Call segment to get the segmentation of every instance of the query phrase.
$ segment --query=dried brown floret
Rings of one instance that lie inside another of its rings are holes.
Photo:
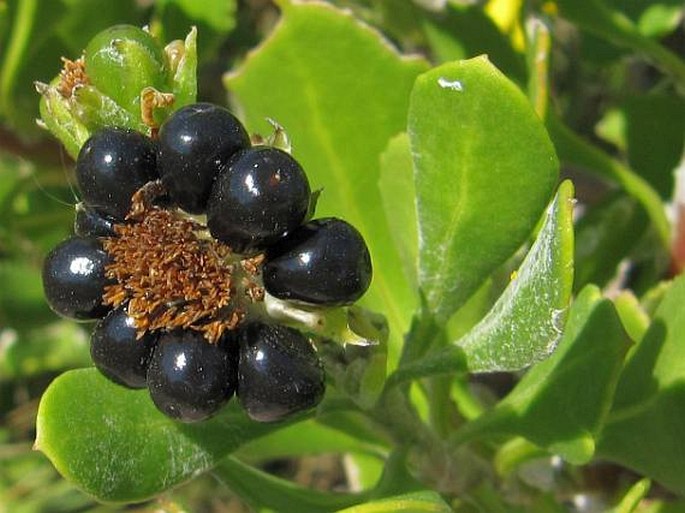
[[[70,98],[75,87],[90,84],[90,80],[85,70],[84,60],[83,56],[73,61],[62,56],[63,67],[59,74],[59,84],[57,85],[57,89],[62,96],[66,98]]]
[[[115,281],[107,286],[103,298],[104,302],[115,307],[128,302],[128,314],[134,318],[140,336],[150,330],[182,328],[198,330],[211,342],[215,342],[228,330],[234,329],[244,319],[246,298],[255,302],[259,287],[242,268],[237,258],[228,246],[207,236],[205,226],[178,213],[149,205],[149,187],[141,189],[134,197],[134,206],[126,224],[116,225],[115,230],[118,236],[105,239],[103,244],[113,261],[107,268],[107,277]]]

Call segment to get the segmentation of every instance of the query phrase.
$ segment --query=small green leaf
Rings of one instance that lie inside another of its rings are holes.
[[[588,287],[580,293],[571,309],[564,336],[556,350],[549,358],[533,367],[521,380],[512,392],[493,409],[466,426],[456,437],[462,440],[485,434],[508,434],[522,436],[534,443],[560,455],[574,464],[586,463],[594,454],[596,439],[609,409],[622,364],[629,342],[611,301],[603,300],[597,287]]]
[[[225,84],[233,93],[246,115],[246,124],[252,130],[267,130],[266,118],[274,119],[285,128],[293,144],[293,155],[301,162],[309,177],[313,189],[323,188],[317,207],[317,216],[342,216],[360,230],[369,245],[374,267],[374,280],[362,303],[373,310],[386,314],[390,327],[389,355],[391,362],[396,361],[401,343],[416,303],[415,291],[403,274],[398,272],[402,265],[391,236],[378,187],[380,156],[387,146],[389,139],[404,130],[410,89],[417,75],[426,69],[425,61],[402,57],[380,35],[345,12],[323,3],[281,2],[282,18],[272,34],[259,48],[252,52],[240,68],[225,78]]]
[[[508,286],[487,315],[464,337],[455,343],[464,351],[470,372],[485,372],[521,369],[548,356],[554,349],[561,336],[567,307],[570,300],[573,275],[573,228],[572,223],[573,197],[573,185],[566,180],[560,187],[556,197],[549,208],[545,222],[529,252]]]
[[[452,510],[436,492],[430,491],[424,491],[395,496],[370,502],[338,511],[338,513],[450,513]]]
[[[685,422],[685,347],[682,336],[685,331],[685,276],[679,276],[667,290],[656,311],[649,329],[638,345],[631,353],[618,385],[614,403],[598,446],[598,456],[619,463],[657,481],[677,493],[685,494],[685,447],[682,443],[682,427]]]
[[[279,511],[322,513],[329,512],[365,501],[365,496],[359,494],[325,492],[306,488],[286,480],[271,475],[245,464],[234,458],[229,457],[223,460],[215,469],[213,473],[236,494],[257,510],[264,508],[270,508]]]
[[[484,56],[470,60],[443,65],[419,76],[412,92],[408,126],[415,163],[415,178],[418,206],[419,234],[419,281],[429,309],[441,323],[446,321],[478,288],[489,275],[510,256],[529,236],[551,196],[558,175],[558,164],[554,150],[542,123],[519,88],[498,71]]]
[[[184,41],[183,48],[183,54],[174,71],[173,69],[172,86],[172,91],[175,98],[173,108],[175,110],[192,103],[196,102],[197,90],[197,30],[194,26],[187,35]]]
[[[645,498],[651,487],[651,481],[645,478],[635,483],[625,494],[621,499],[618,505],[611,509],[608,513],[632,513],[636,511],[642,511],[637,509],[639,508],[641,501]]]
[[[71,98],[68,102],[71,111],[78,120],[92,132],[103,127],[126,127],[146,134],[148,129],[141,121],[140,114],[134,115],[130,112],[92,86],[83,86],[74,90]]]
[[[66,372],[52,382],[41,399],[37,420],[36,448],[44,452],[61,474],[83,490],[102,501],[113,502],[138,502],[149,498],[212,467],[219,460],[248,440],[276,430],[285,424],[265,424],[249,421],[234,399],[218,416],[197,424],[184,424],[166,417],[155,408],[146,390],[133,391],[112,383],[93,368]]]

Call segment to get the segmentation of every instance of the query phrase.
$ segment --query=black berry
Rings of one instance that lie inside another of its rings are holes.
[[[74,226],[74,231],[76,235],[83,237],[111,237],[116,236],[114,228],[115,221],[100,213],[81,202],[76,205],[76,212]]]
[[[240,354],[238,368],[238,397],[248,416],[257,421],[268,422],[281,420],[294,413],[312,408],[321,402],[325,389],[323,368],[315,350],[307,338],[298,331],[284,326],[253,323],[243,328],[240,333]]]
[[[353,226],[342,220],[331,217],[312,221],[302,226],[280,242],[270,248],[267,253],[267,262],[263,269],[264,285],[268,293],[280,299],[297,300],[309,303],[329,305],[351,304],[361,297],[368,288],[372,277],[372,265],[368,249],[361,235]]]
[[[157,341],[158,335],[153,332],[146,332],[139,340],[133,318],[129,316],[124,305],[112,311],[103,319],[96,324],[91,339],[91,356],[94,364],[103,374],[117,383],[132,388],[145,388],[147,371],[151,355]]]
[[[236,388],[237,381],[236,360],[234,354],[233,340],[224,338],[214,344],[208,343],[200,332],[189,330],[176,330],[171,332],[161,335],[152,356],[148,370],[147,379],[150,395],[157,408],[170,417],[186,422],[194,422],[203,420],[215,414],[232,396]]]
[[[208,228],[213,236],[240,252],[261,249],[278,240],[303,222],[308,210],[310,198],[310,188],[306,175],[297,161],[287,153],[276,148],[263,146],[249,149],[237,154],[216,179],[208,202],[207,215]]]
[[[162,124],[159,133],[159,145],[158,164],[161,177],[171,196],[181,208],[190,213],[199,214],[205,211],[212,184],[222,166],[238,151],[250,145],[249,137],[239,120],[224,108],[207,103],[197,103],[179,109]]]
[[[76,166],[76,177],[85,203],[105,215],[118,220],[123,220],[131,207],[131,196],[144,184],[157,178],[156,165],[156,151],[153,141],[140,133],[128,129],[106,128],[97,132],[86,141],[78,156]]]
[[[45,295],[49,306],[59,315],[78,320],[89,320],[103,317],[110,309],[101,303],[106,283],[105,267],[109,262],[109,257],[98,240],[76,236],[66,240],[55,247],[47,256],[43,265],[42,276]]]

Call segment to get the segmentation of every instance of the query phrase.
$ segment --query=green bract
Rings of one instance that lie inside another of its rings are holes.
[[[91,39],[83,54],[83,59],[66,61],[64,70],[48,84],[36,82],[36,88],[42,97],[40,103],[41,125],[61,141],[70,155],[75,158],[81,146],[95,130],[110,126],[128,128],[147,134],[172,112],[195,101],[197,91],[196,76],[197,59],[196,50],[196,30],[192,28],[184,41],[173,41],[166,47],[150,33],[131,25],[117,25],[101,32]]]
[[[97,88],[131,113],[136,114],[140,112],[140,92],[146,87],[153,87],[163,91],[167,85],[167,60],[160,44],[151,34],[139,28],[129,25],[116,25],[101,32],[92,39],[85,50],[85,70],[91,81]]]

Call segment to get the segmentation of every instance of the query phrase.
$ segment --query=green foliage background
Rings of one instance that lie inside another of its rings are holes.
[[[0,512],[144,511],[536,511],[685,512],[685,444],[681,443],[685,408],[685,280],[677,276],[681,194],[673,171],[685,172],[685,37],[682,2],[672,0],[502,1],[477,2],[410,0],[265,1],[0,0]],[[40,277],[41,260],[49,249],[71,233],[76,196],[70,156],[35,121],[39,115],[35,81],[49,82],[61,69],[60,57],[77,58],[95,33],[118,22],[146,26],[162,42],[185,38],[191,25],[198,28],[198,98],[233,107],[251,132],[269,133],[268,117],[284,125],[315,189],[324,188],[316,214],[342,216],[357,226],[370,244],[375,270],[374,283],[360,305],[387,317],[389,339],[376,348],[347,351],[342,361],[336,344],[320,346],[332,383],[319,410],[280,426],[250,423],[235,404],[207,423],[182,427],[155,411],[145,391],[130,392],[110,383],[89,366],[88,327],[57,318],[45,305]],[[314,487],[314,472],[291,470],[333,462],[324,483]]]

